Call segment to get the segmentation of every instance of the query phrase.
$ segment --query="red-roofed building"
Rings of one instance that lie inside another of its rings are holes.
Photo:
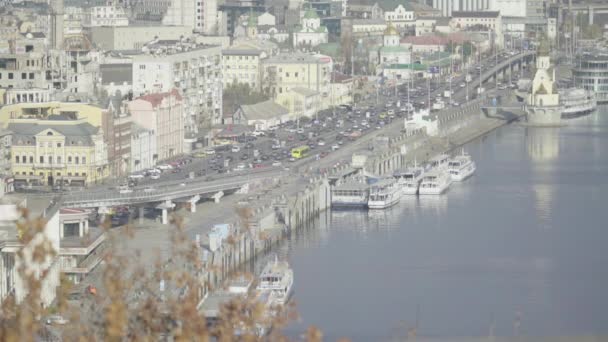
[[[440,52],[445,51],[446,46],[449,42],[449,39],[445,37],[434,35],[425,35],[421,36],[409,36],[401,39],[401,45],[411,45],[412,49],[412,52],[416,53],[419,52],[429,53],[434,52]]]
[[[152,130],[156,133],[157,151],[157,160],[162,160],[184,153],[184,137],[185,139],[182,97],[175,88],[168,92],[150,94],[142,96],[128,103],[127,107],[132,117],[132,122],[148,130]]]

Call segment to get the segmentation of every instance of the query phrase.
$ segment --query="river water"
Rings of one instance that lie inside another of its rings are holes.
[[[514,123],[466,145],[466,151],[472,155],[477,164],[477,173],[464,183],[453,185],[447,194],[437,197],[403,199],[397,206],[385,211],[343,211],[324,214],[309,229],[300,232],[285,243],[279,253],[288,259],[295,272],[295,299],[301,320],[287,328],[287,333],[295,337],[311,325],[319,327],[328,341],[347,336],[354,341],[381,341],[403,338],[408,328],[416,327],[418,336],[443,337],[487,336],[491,333],[500,336],[546,336],[608,333],[608,108],[604,107],[589,116],[568,121],[564,128],[533,128]]]

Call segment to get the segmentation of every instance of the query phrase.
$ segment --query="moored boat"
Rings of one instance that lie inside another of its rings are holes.
[[[450,174],[444,169],[440,169],[438,170],[434,170],[426,174],[425,175],[420,185],[419,192],[420,195],[438,195],[444,193],[448,189],[452,182]]]
[[[476,165],[469,154],[462,154],[451,158],[448,164],[448,172],[450,175],[452,181],[462,181],[474,174],[476,169]]]
[[[392,206],[398,202],[400,198],[401,190],[394,178],[387,178],[378,181],[370,186],[368,205],[368,209],[384,209]]]

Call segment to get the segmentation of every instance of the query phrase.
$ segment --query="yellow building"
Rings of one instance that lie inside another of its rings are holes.
[[[329,95],[330,91],[330,78],[332,70],[332,61],[330,57],[321,55],[315,55],[300,53],[288,53],[270,57],[263,60],[264,78],[263,82],[264,90],[275,99],[290,91],[295,88],[305,88],[318,93],[321,98],[321,102],[325,102]]]
[[[35,118],[44,119],[54,115],[61,115],[69,117],[73,119],[83,119],[95,127],[101,127],[103,119],[102,109],[98,107],[84,103],[70,102],[60,102],[55,101],[51,102],[31,103],[21,103],[4,106],[0,108],[0,127],[6,128],[10,119],[27,118]]]
[[[95,127],[83,119],[79,120],[64,120],[11,119],[8,124],[8,129],[13,133],[11,151],[11,170],[16,182],[24,182],[33,184],[48,185],[68,184],[81,185],[93,184],[100,181],[109,175],[109,170],[107,158],[107,147],[104,141],[101,128]]]
[[[230,49],[222,50],[223,78],[226,86],[232,83],[237,83],[248,84],[250,88],[259,91],[261,88],[261,60],[266,57],[266,53],[262,50],[254,49],[240,49],[232,48]]]

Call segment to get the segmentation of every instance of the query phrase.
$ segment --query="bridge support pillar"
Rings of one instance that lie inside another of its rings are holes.
[[[220,203],[220,199],[223,197],[224,193],[223,191],[219,191],[219,192],[213,195],[212,198],[213,198],[215,203]]]
[[[144,218],[144,208],[143,206],[139,206],[138,209],[138,220],[140,225],[143,224]]]
[[[588,21],[589,25],[593,25],[594,23],[594,8],[591,6],[589,6],[588,9]]]
[[[200,200],[200,196],[198,195],[197,195],[191,198],[189,202],[190,206],[190,211],[191,213],[195,213],[196,211],[196,203]]]
[[[168,209],[164,208],[162,209],[161,210],[161,224],[165,225],[168,224]]]

